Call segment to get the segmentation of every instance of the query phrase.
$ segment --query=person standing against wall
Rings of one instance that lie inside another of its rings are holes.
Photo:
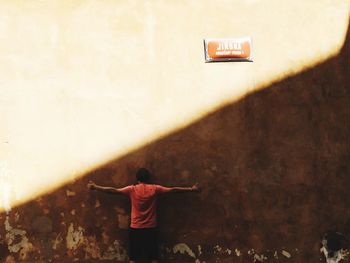
[[[91,181],[87,184],[90,190],[96,190],[108,193],[127,195],[131,201],[131,222],[129,230],[129,255],[130,263],[134,263],[138,260],[144,258],[148,259],[153,263],[158,263],[159,261],[158,251],[157,216],[157,196],[160,194],[180,192],[192,192],[199,193],[201,190],[197,183],[191,187],[165,187],[160,185],[150,184],[150,172],[145,168],[141,168],[137,171],[136,176],[137,184],[127,186],[123,188],[119,188],[100,186]]]

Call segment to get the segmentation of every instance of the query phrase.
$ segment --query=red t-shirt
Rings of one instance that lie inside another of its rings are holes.
[[[130,228],[152,228],[157,226],[157,218],[156,209],[157,194],[168,192],[172,189],[158,185],[140,183],[136,185],[131,185],[120,189],[122,193],[123,193],[129,196],[131,200],[131,221]]]

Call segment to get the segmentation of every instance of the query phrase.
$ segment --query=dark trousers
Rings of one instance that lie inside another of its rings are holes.
[[[129,256],[130,260],[136,261],[141,260],[158,260],[158,233],[157,228],[129,228]]]

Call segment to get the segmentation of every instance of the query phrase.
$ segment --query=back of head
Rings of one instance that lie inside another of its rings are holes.
[[[149,182],[151,174],[150,173],[146,168],[141,168],[137,171],[136,176],[137,181],[144,183],[145,183]]]

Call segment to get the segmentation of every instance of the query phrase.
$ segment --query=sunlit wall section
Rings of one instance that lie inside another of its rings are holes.
[[[257,0],[235,1],[106,1],[9,1],[0,1],[0,114],[1,118],[0,135],[0,181],[1,207],[7,209],[71,180],[91,169],[184,126],[214,110],[272,82],[297,73],[337,54],[342,46],[348,25],[349,4],[346,0],[290,1],[261,1]],[[250,36],[253,40],[254,63],[204,63],[203,37],[235,37]]]

